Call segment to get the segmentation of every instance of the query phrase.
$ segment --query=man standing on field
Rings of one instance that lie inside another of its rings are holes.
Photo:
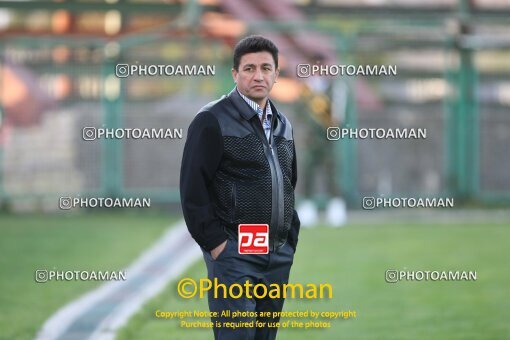
[[[202,249],[210,280],[229,286],[233,284],[245,285],[247,281],[253,286],[260,284],[267,286],[274,284],[287,284],[298,240],[300,222],[294,207],[294,191],[297,179],[295,150],[292,127],[289,121],[274,105],[269,99],[269,94],[278,77],[278,49],[271,41],[261,36],[250,36],[239,41],[234,50],[232,76],[237,86],[227,95],[208,104],[201,109],[190,125],[184,150],[181,169],[180,188],[182,209],[190,233]],[[211,289],[208,293],[209,309],[219,314],[226,309],[232,311],[231,317],[212,318],[215,339],[275,339],[278,329],[267,327],[268,322],[277,323],[280,317],[260,317],[260,312],[281,312],[284,298],[256,298],[253,293],[243,295],[239,298],[223,298],[221,288],[219,296],[215,297]],[[239,240],[239,229],[240,224],[257,224],[269,226],[266,236],[266,253],[241,254]],[[217,327],[228,322],[246,322],[259,321],[258,325],[265,323],[266,327],[241,327],[237,328]],[[232,317],[238,311],[250,317]]]

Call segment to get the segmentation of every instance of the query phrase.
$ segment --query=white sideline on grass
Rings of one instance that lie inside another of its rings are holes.
[[[148,249],[126,269],[127,281],[113,281],[107,282],[94,290],[73,301],[60,309],[47,320],[36,336],[36,340],[52,340],[61,337],[73,323],[83,312],[109,295],[126,285],[130,277],[135,277],[143,272],[144,268],[156,258],[163,256],[168,256],[169,250],[173,249],[190,237],[184,221],[180,221],[176,226],[170,228],[152,247]],[[197,244],[193,241],[191,246],[179,252],[178,256],[173,256],[172,261],[159,276],[144,286],[140,287],[128,301],[123,301],[95,328],[87,338],[94,340],[110,340],[114,339],[117,331],[126,324],[130,317],[140,309],[143,304],[163,290],[167,283],[179,275],[193,262],[203,254]]]

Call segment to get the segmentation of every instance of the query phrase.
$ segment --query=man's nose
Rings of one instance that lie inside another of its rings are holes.
[[[254,79],[258,81],[262,81],[263,79],[262,70],[260,69],[256,69],[254,77]]]

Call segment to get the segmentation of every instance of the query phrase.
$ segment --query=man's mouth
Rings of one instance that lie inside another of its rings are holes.
[[[260,85],[257,85],[253,86],[253,89],[265,89],[265,86]]]

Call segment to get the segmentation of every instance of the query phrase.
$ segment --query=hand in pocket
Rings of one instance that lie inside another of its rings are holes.
[[[218,246],[210,251],[211,257],[214,259],[212,260],[216,260],[218,257],[225,249],[228,239],[226,240]]]

